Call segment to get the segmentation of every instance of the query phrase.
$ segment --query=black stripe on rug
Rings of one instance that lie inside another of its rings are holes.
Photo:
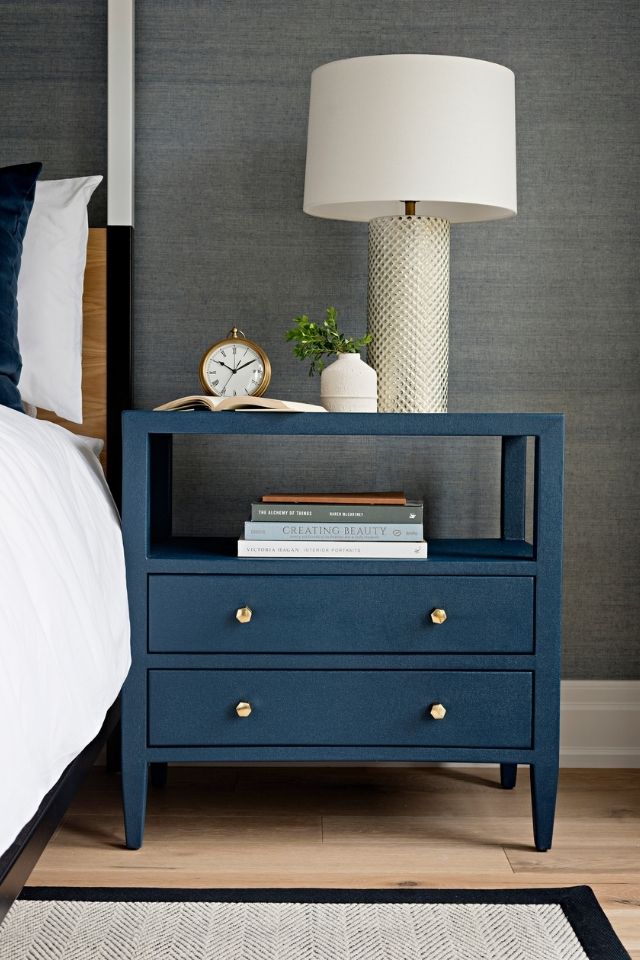
[[[419,888],[399,890],[343,889],[273,889],[100,888],[50,887],[25,887],[20,896],[21,900],[116,902],[183,902],[336,903],[375,903],[404,904],[408,903],[443,904],[556,904],[560,906],[589,960],[630,960],[629,955],[618,938],[592,890],[587,885],[563,888],[495,889],[425,889]]]

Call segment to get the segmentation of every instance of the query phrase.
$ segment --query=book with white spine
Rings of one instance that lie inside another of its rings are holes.
[[[255,541],[277,540],[334,541],[419,542],[423,540],[423,528],[421,523],[373,524],[339,522],[311,523],[302,521],[288,522],[266,522],[246,521],[245,526],[245,539]]]
[[[264,540],[263,541],[240,539],[238,543],[238,556],[260,558],[315,558],[338,559],[405,559],[410,560],[427,559],[427,545],[426,541],[414,542],[346,541],[335,540],[331,541]]]

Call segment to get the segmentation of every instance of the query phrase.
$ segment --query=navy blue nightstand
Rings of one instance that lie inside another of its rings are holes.
[[[338,762],[429,761],[500,763],[502,786],[514,787],[517,764],[530,764],[535,845],[541,851],[551,846],[558,772],[561,613],[562,512],[564,419],[556,414],[342,414],[161,413],[125,412],[123,520],[132,629],[133,664],[122,695],[123,783],[127,847],[139,848],[143,837],[149,764],[160,780],[167,761],[334,761]],[[234,541],[172,536],[172,455],[173,435],[261,436],[500,437],[502,445],[501,537],[483,540],[430,540],[427,561],[237,559]],[[525,540],[527,437],[535,437],[534,543]],[[352,597],[359,597],[356,622]]]

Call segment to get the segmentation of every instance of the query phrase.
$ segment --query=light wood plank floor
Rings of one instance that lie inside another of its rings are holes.
[[[554,848],[541,855],[532,846],[527,769],[521,770],[515,791],[500,790],[497,770],[478,768],[341,768],[269,767],[203,768],[173,767],[167,788],[150,790],[145,843],[141,851],[124,850],[118,778],[96,768],[30,878],[32,885],[209,887],[518,887],[590,884],[634,960],[640,960],[640,770],[563,770],[561,776]]]

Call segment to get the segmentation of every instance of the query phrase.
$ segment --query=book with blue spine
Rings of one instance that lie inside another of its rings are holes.
[[[308,541],[343,541],[418,542],[423,540],[423,528],[421,523],[374,524],[356,522],[325,522],[313,523],[305,521],[267,522],[250,521],[245,522],[245,539],[253,541],[279,540]]]

